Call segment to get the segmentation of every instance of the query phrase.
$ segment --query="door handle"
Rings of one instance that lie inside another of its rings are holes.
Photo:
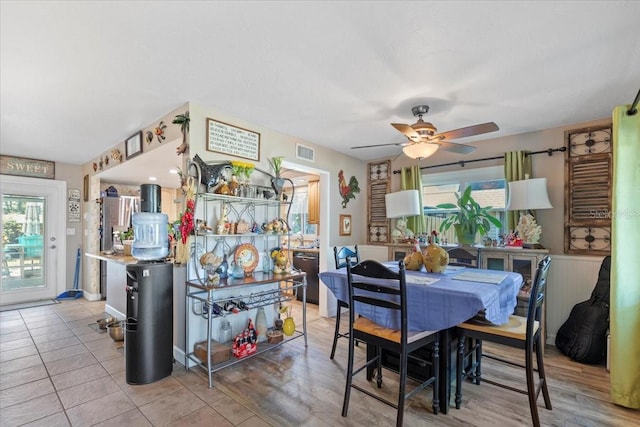
[[[55,249],[56,247],[56,245],[52,245],[48,248]]]

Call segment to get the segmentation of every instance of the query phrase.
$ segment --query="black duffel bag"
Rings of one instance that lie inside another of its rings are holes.
[[[571,311],[569,317],[557,332],[555,344],[558,349],[573,360],[580,362],[593,364],[601,362],[606,357],[606,333],[609,327],[610,255],[603,260],[600,269],[597,283],[589,300],[576,304]]]

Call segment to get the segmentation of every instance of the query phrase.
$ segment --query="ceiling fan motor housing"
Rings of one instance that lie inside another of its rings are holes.
[[[429,112],[429,106],[425,105],[420,105],[418,106],[412,107],[412,114],[416,117],[420,117],[425,114]]]

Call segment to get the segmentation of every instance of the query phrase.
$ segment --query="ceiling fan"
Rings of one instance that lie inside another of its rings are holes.
[[[428,112],[430,106],[424,105],[420,105],[412,108],[413,115],[418,118],[417,122],[411,125],[395,123],[390,124],[408,138],[407,142],[359,146],[351,147],[352,149],[367,148],[385,146],[399,146],[403,147],[403,152],[409,157],[416,159],[422,159],[431,156],[440,148],[447,151],[463,154],[468,154],[477,148],[469,145],[448,142],[447,140],[473,136],[499,130],[498,126],[493,122],[489,122],[457,129],[440,133],[436,133],[437,129],[430,123],[423,120],[422,116]]]

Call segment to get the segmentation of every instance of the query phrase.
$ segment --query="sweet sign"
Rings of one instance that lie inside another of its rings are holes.
[[[208,118],[207,121],[207,150],[235,156],[252,160],[259,161],[260,157],[260,134],[255,132]]]
[[[0,174],[50,179],[55,179],[55,162],[40,160],[33,159],[9,156],[4,155],[0,155]]]

